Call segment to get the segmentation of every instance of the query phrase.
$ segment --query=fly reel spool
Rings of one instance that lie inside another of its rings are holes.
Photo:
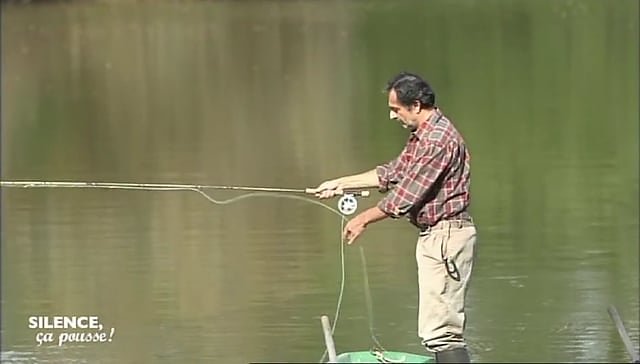
[[[352,215],[357,209],[358,205],[358,201],[354,195],[349,193],[345,193],[338,201],[338,209],[342,214],[347,215]]]

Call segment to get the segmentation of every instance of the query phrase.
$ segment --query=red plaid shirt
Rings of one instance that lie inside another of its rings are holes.
[[[442,220],[456,219],[471,220],[467,210],[470,198],[470,155],[461,135],[439,109],[435,109],[428,121],[420,124],[416,130],[412,131],[404,148],[397,158],[387,163],[376,167],[381,192],[392,191],[376,205],[393,219],[406,215],[411,223],[421,229],[433,226]]]

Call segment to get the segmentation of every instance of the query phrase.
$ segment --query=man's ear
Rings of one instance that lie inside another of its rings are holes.
[[[420,111],[421,107],[421,102],[418,100],[416,100],[411,104],[412,108],[416,108],[418,112]]]

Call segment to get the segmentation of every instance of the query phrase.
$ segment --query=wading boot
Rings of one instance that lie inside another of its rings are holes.
[[[467,349],[463,347],[459,348],[448,350],[441,351],[435,353],[436,363],[470,363],[470,358]]]

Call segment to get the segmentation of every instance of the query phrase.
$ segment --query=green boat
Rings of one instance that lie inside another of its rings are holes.
[[[335,363],[435,363],[435,359],[431,356],[420,355],[416,354],[402,352],[390,351],[378,352],[380,351],[358,351],[354,352],[347,352],[337,355]]]
[[[329,321],[328,316],[322,315],[321,320],[327,351],[329,358],[329,363],[435,363],[435,358],[431,356],[421,355],[410,353],[384,350],[380,349],[373,349],[366,351],[345,352],[337,355]]]

